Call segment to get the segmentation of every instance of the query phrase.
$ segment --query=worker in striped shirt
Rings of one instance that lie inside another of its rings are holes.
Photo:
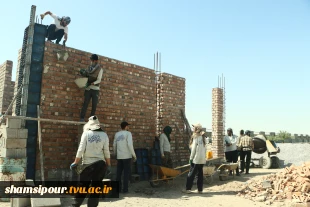
[[[246,174],[249,174],[249,170],[251,159],[252,150],[254,149],[254,144],[253,140],[250,136],[250,131],[248,130],[244,133],[246,134],[239,139],[238,147],[240,150],[240,155],[241,169],[240,173],[243,173],[244,171],[244,167],[246,170]]]

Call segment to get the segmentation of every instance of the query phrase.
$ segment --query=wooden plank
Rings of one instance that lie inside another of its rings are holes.
[[[32,120],[36,121],[40,120],[42,123],[42,121],[45,122],[62,123],[68,124],[83,125],[87,123],[87,122],[70,121],[64,120],[55,120],[51,119],[39,118],[28,117],[22,116],[12,116],[8,115],[4,117],[9,118],[13,118],[25,120]]]
[[[44,180],[45,182],[44,175],[44,160],[43,153],[42,144],[41,129],[40,120],[38,120],[38,133],[39,143],[40,159],[41,176],[41,178],[44,186]],[[39,105],[37,105],[37,109],[38,119],[40,119],[40,109]]]

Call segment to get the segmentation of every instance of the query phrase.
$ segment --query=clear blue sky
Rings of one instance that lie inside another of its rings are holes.
[[[240,129],[249,129],[255,131],[277,132],[284,130],[294,134],[310,134],[309,125],[310,112],[309,107],[310,98],[309,93],[310,85],[308,80],[310,76],[310,1],[306,0],[212,0],[122,0],[62,1],[58,0],[50,1],[11,0],[1,2],[0,26],[1,30],[0,47],[0,64],[9,59],[14,62],[14,80],[15,76],[18,50],[22,47],[23,32],[29,21],[30,8],[32,4],[37,6],[37,15],[49,10],[60,16],[70,16],[72,21],[69,27],[67,46],[102,55],[153,69],[153,59],[155,51],[161,52],[162,60],[162,71],[186,78],[186,114],[190,123],[201,122],[204,127],[211,129],[212,125],[212,88],[217,87],[219,75],[224,74],[226,82],[226,126],[234,129],[236,135]],[[42,24],[48,24],[53,21],[50,17],[46,16]]]

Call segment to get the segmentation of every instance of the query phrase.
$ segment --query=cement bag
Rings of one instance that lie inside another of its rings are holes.
[[[76,85],[80,88],[85,88],[86,85],[88,81],[88,78],[79,78],[75,80]]]

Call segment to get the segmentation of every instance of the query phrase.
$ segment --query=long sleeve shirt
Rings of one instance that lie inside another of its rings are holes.
[[[160,144],[160,149],[161,155],[164,155],[165,150],[166,152],[170,152],[171,150],[171,146],[169,141],[166,135],[167,134],[162,133],[160,136],[160,140],[159,138]]]
[[[98,90],[101,88],[98,86],[94,86],[97,84],[101,83],[102,78],[103,74],[103,70],[104,69],[100,68],[100,71],[97,77],[96,81],[93,82],[93,85],[89,85],[85,90],[90,90],[90,89],[94,90]]]
[[[67,26],[65,27],[60,24],[62,22],[58,19],[60,19],[57,15],[53,14],[51,14],[51,16],[54,20],[53,24],[57,25],[56,26],[56,31],[60,30],[58,29],[62,29],[64,30],[64,34],[65,32],[68,36],[68,28]]]
[[[203,140],[202,136],[200,136],[193,139],[193,142],[190,147],[191,149],[190,160],[193,160],[193,163],[196,164],[205,164],[206,162],[206,148],[204,142],[203,144]]]
[[[237,145],[239,141],[238,137],[235,135],[231,136],[225,136],[224,139],[225,150],[224,151],[226,152],[233,151],[237,150]],[[226,146],[227,143],[231,143],[233,145],[227,146]]]
[[[118,132],[117,132],[114,137],[113,146],[113,150],[116,155],[117,159],[129,159],[133,157],[136,158],[136,155],[134,150],[132,136],[131,132],[123,130]]]
[[[79,146],[76,156],[77,158],[81,158],[82,156],[82,164],[90,164],[95,162],[101,160],[105,161],[105,158],[110,158],[109,143],[109,139],[106,133],[104,132],[96,131],[92,131],[91,130],[83,132]]]

